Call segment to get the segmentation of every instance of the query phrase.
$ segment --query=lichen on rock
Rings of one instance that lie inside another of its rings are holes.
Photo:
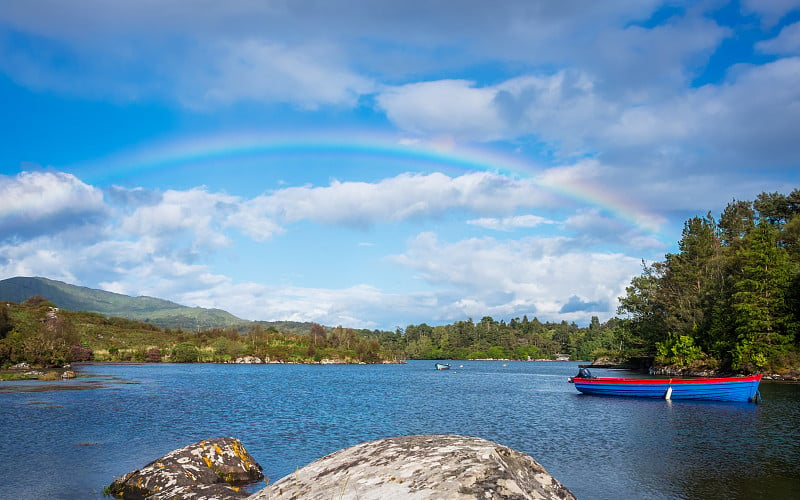
[[[139,470],[131,472],[116,480],[106,488],[106,493],[123,499],[190,498],[198,500],[208,498],[244,498],[248,495],[234,487],[263,479],[262,468],[249,454],[238,439],[229,437],[206,440],[175,450],[156,460]]]
[[[242,484],[263,478],[260,467],[247,452],[241,442],[233,438],[210,439],[173,451],[143,468],[125,475],[107,488],[106,493],[122,498],[160,500],[180,498],[198,500],[246,498],[250,500],[327,500],[332,499],[355,500],[412,499],[416,500],[463,499],[575,500],[573,494],[531,457],[518,451],[480,438],[451,435],[419,435],[389,438],[364,443],[338,451],[309,464],[277,482],[250,496],[228,484]]]
[[[574,495],[530,456],[501,445],[479,438],[450,435],[422,435],[390,438],[364,443],[338,451],[311,463],[251,496],[249,500],[305,499],[348,499],[375,500],[391,498],[416,499],[519,499],[564,500],[575,499]]]

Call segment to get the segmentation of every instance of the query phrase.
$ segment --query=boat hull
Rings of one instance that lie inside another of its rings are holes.
[[[450,369],[450,365],[448,364],[436,363],[435,368],[436,366],[436,370],[446,370]]]
[[[586,378],[576,377],[572,379],[577,390],[585,394],[607,396],[638,397],[643,398],[685,400],[751,401],[756,401],[761,374],[746,377],[679,379],[653,379],[607,378],[600,377]]]

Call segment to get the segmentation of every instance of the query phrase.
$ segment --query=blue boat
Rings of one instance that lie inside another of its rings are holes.
[[[435,368],[436,366],[436,370],[446,370],[450,369],[450,365],[448,364],[440,363],[436,363]]]
[[[627,378],[593,377],[589,371],[582,368],[577,376],[569,379],[578,391],[584,394],[594,395],[650,398],[672,400],[716,400],[720,401],[757,402],[760,397],[758,389],[762,374],[738,377],[704,378],[659,378],[647,379]]]

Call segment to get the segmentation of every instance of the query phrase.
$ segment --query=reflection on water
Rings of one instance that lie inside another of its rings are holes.
[[[343,366],[265,365],[84,365],[80,371],[97,376],[76,381],[73,385],[97,389],[24,392],[0,384],[0,420],[15,446],[0,456],[0,498],[100,498],[102,487],[118,476],[142,466],[176,448],[210,437],[233,436],[240,438],[273,481],[330,452],[368,440],[397,435],[447,433],[484,437],[530,454],[582,499],[667,498],[791,498],[800,488],[800,385],[762,383],[763,404],[648,400],[582,396],[565,380],[577,371],[576,363],[463,361],[449,371],[435,371],[432,362],[411,362],[407,365]]]

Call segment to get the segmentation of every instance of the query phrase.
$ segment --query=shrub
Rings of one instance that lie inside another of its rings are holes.
[[[162,354],[160,349],[156,348],[149,348],[146,354],[145,362],[152,363],[157,363],[162,361]]]
[[[190,363],[197,362],[199,358],[199,352],[196,346],[188,342],[185,342],[178,344],[172,349],[171,360],[172,362],[181,363]]]
[[[656,348],[657,354],[656,359],[658,362],[669,365],[687,366],[703,357],[703,353],[700,347],[695,345],[692,337],[688,336],[683,336],[671,335],[663,342],[656,342]]]
[[[71,349],[71,361],[76,362],[91,361],[93,358],[93,350],[87,347],[80,345],[73,345]]]
[[[225,337],[219,337],[214,341],[213,346],[214,351],[217,356],[234,358],[239,356],[245,351],[245,345],[237,339],[235,340]]]

